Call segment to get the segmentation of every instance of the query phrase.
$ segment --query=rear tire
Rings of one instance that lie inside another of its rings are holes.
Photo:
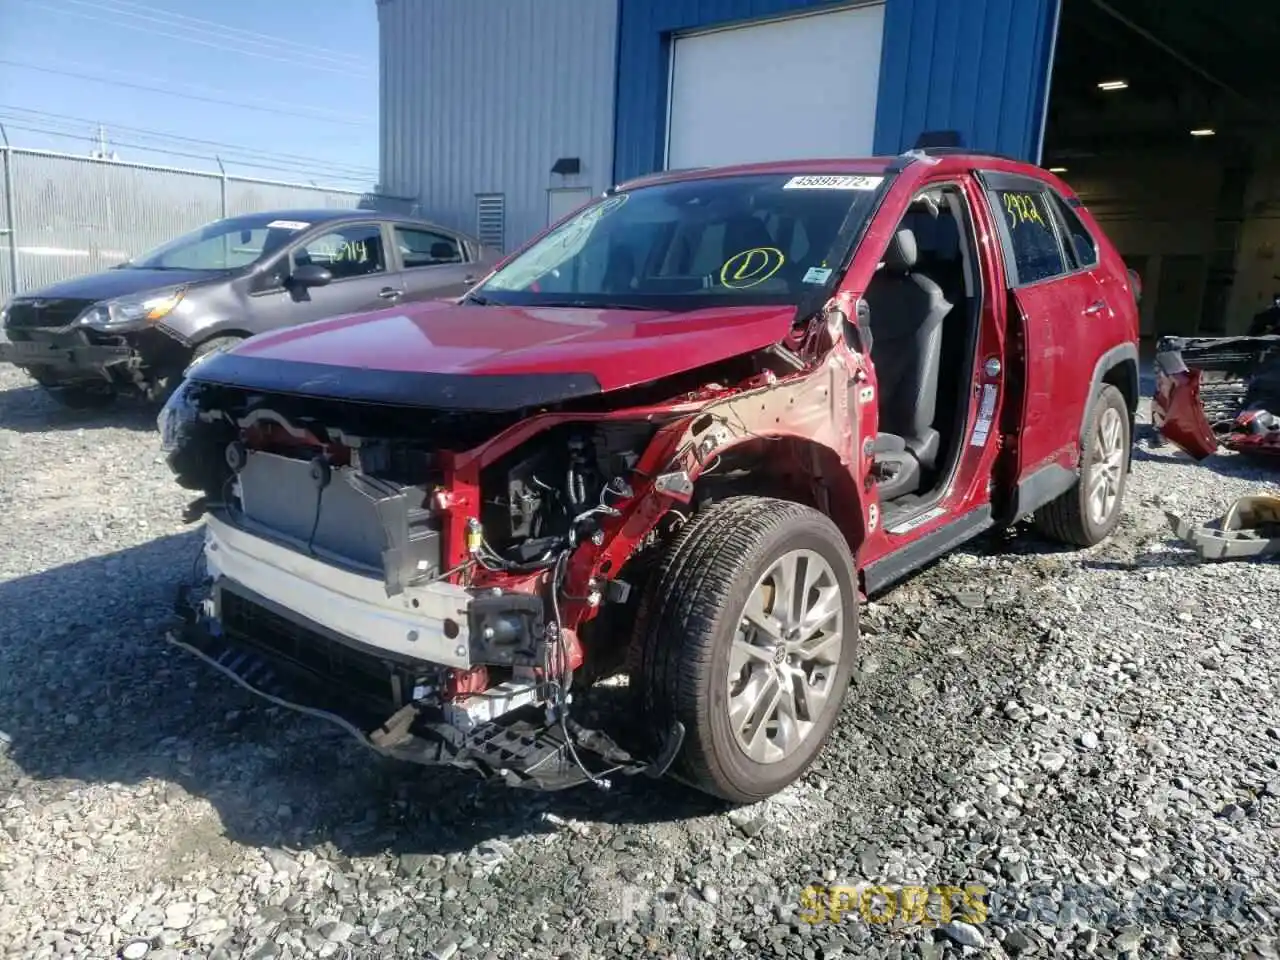
[[[661,557],[641,601],[629,653],[629,673],[644,726],[659,737],[680,721],[686,737],[672,774],[703,792],[737,803],[751,803],[775,794],[799,778],[822,750],[841,708],[858,651],[858,597],[854,579],[854,561],[843,535],[828,517],[800,503],[742,495],[719,502],[697,513],[679,532]],[[782,611],[782,598],[799,593],[804,604]],[[800,591],[782,588],[788,582],[806,584]]]
[[[1079,478],[1074,486],[1035,514],[1034,523],[1037,530],[1052,540],[1072,546],[1090,547],[1102,542],[1114,531],[1122,515],[1132,439],[1130,415],[1124,396],[1115,386],[1104,384],[1099,390],[1086,427]]]

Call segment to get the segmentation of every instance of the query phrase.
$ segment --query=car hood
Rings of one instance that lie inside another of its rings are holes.
[[[714,308],[676,313],[611,309],[507,307],[437,302],[334,318],[253,337],[229,353],[216,355],[192,371],[192,378],[255,389],[347,399],[450,406],[459,409],[508,409],[557,402],[648,382],[778,343],[785,335],[795,308],[786,306]]]
[[[135,268],[121,268],[67,279],[21,295],[20,300],[45,299],[70,299],[95,301],[133,294],[174,285],[206,281],[217,276],[206,271],[171,269],[158,270]]]

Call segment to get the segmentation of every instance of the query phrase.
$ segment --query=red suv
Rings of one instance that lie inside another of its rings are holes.
[[[207,493],[205,577],[182,594],[186,624],[170,638],[262,693],[336,719],[366,743],[395,758],[464,767],[544,790],[631,773],[671,774],[717,796],[745,803],[773,794],[803,774],[830,733],[858,657],[860,600],[986,530],[1030,516],[1048,537],[1087,547],[1109,536],[1121,514],[1139,386],[1135,281],[1088,211],[1059,179],[1030,164],[948,148],[875,159],[795,161],[658,174],[618,186],[529,242],[457,303],[405,304],[258,336],[195,367],[159,418],[169,462],[182,485]],[[602,696],[607,676],[628,677],[635,708],[621,720],[594,725],[570,689]]]

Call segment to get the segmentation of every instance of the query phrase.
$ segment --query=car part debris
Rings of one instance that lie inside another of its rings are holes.
[[[1195,526],[1167,511],[1166,516],[1175,534],[1192,546],[1203,560],[1257,559],[1280,555],[1280,497],[1269,495],[1254,495],[1238,498],[1223,517],[1204,525]]]
[[[1152,423],[1163,437],[1200,461],[1222,448],[1254,456],[1280,458],[1280,335],[1206,338],[1164,337],[1158,342],[1155,360],[1156,387],[1152,408]]]

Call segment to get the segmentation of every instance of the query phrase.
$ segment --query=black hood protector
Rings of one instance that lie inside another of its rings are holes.
[[[379,370],[244,356],[232,352],[213,354],[189,373],[187,380],[244,390],[325,400],[478,413],[508,413],[597,396],[603,391],[595,376],[585,373],[481,375]]]

